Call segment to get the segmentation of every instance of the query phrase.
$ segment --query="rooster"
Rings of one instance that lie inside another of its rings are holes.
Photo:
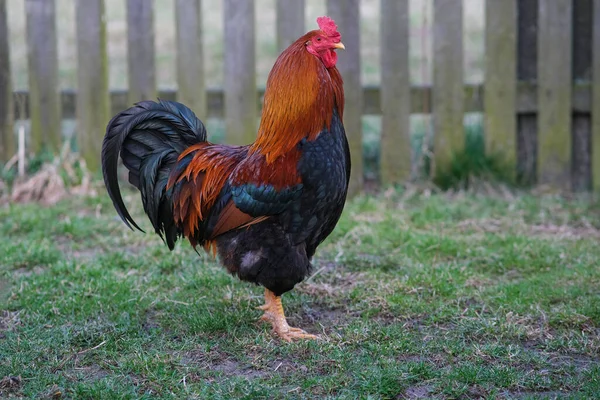
[[[129,171],[129,182],[140,190],[143,207],[156,232],[172,250],[178,237],[186,237],[193,247],[202,246],[217,256],[230,273],[242,280],[259,284],[265,288],[264,314],[261,319],[271,323],[275,333],[283,340],[312,339],[316,336],[288,325],[280,298],[310,274],[312,257],[320,243],[331,233],[340,217],[346,200],[350,171],[350,153],[342,121],[344,105],[343,81],[336,67],[336,49],[344,49],[336,24],[331,18],[321,17],[316,20],[320,29],[307,32],[279,55],[268,77],[261,120],[256,141],[248,146],[232,146],[209,143],[203,123],[183,104],[167,101],[144,101],[116,115],[108,124],[102,148],[102,169],[106,188],[119,215],[128,227],[140,229],[129,213],[122,198],[117,177],[118,156]]]

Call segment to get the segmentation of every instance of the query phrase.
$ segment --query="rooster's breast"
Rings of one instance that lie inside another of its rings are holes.
[[[303,238],[307,246],[307,254],[311,258],[316,248],[333,230],[341,215],[346,199],[350,174],[350,155],[343,125],[337,113],[334,111],[333,120],[329,129],[322,131],[314,141],[305,140],[299,144],[302,151],[302,156],[298,164],[298,168],[304,185],[304,191],[296,210],[297,220],[302,221],[297,234]]]

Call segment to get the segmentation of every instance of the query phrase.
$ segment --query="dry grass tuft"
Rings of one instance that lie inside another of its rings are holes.
[[[91,184],[91,175],[86,166],[85,161],[76,154],[71,152],[67,142],[59,155],[52,163],[45,163],[39,171],[32,175],[16,181],[12,188],[12,192],[8,197],[10,202],[15,203],[29,203],[33,202],[48,206],[53,205],[60,201],[72,195],[81,196],[96,196],[96,191]],[[0,185],[0,195],[2,192],[2,185]]]

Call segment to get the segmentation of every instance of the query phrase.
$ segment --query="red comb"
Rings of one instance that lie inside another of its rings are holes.
[[[317,22],[319,27],[327,36],[332,37],[341,36],[341,35],[337,30],[337,26],[334,21],[334,20],[329,17],[325,16],[317,18]]]

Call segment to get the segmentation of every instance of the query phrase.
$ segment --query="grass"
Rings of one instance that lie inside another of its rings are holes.
[[[359,197],[350,202],[335,232],[318,251],[313,276],[283,298],[290,322],[322,336],[322,341],[281,344],[258,319],[262,290],[234,279],[204,254],[199,257],[184,242],[171,254],[156,236],[128,231],[118,219],[106,196],[75,199],[47,209],[34,205],[13,205],[0,209],[0,297],[0,396],[88,398],[253,398],[529,398],[595,398],[600,392],[600,274],[599,270],[600,206],[590,199],[510,194],[463,192],[439,194],[409,188],[372,197]],[[131,194],[126,199],[144,225],[137,195]]]

